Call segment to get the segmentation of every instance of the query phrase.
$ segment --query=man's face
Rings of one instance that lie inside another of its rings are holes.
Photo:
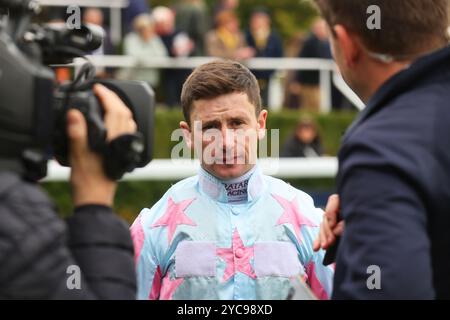
[[[162,19],[156,22],[155,29],[157,34],[162,36],[167,35],[169,35],[174,32],[175,26],[175,18],[174,14],[167,14],[164,19]]]
[[[144,41],[148,41],[154,37],[155,35],[155,31],[153,26],[151,25],[147,25],[140,27],[137,31],[137,32],[142,40]]]
[[[263,31],[261,32],[266,32],[271,29],[270,28],[270,19],[267,15],[258,13],[253,15],[250,22],[251,30],[254,32]]]
[[[231,19],[224,25],[227,30],[231,33],[235,33],[239,32],[240,28],[240,24],[238,20],[236,19]]]
[[[242,176],[254,166],[257,158],[257,145],[258,139],[263,137],[266,123],[267,111],[262,111],[257,119],[255,112],[255,108],[249,101],[246,93],[232,93],[212,99],[195,101],[191,113],[191,125],[189,126],[185,123],[181,124],[182,129],[187,129],[189,133],[188,142],[202,161],[202,167],[210,173],[220,179],[227,180]]]
[[[310,144],[313,142],[317,135],[317,133],[312,125],[302,125],[304,126],[300,126],[297,130],[297,138],[302,142],[306,144]]]
[[[93,9],[91,9],[86,12],[84,16],[83,22],[88,24],[92,24],[100,26],[103,26],[104,18],[103,19],[103,14],[101,10]]]

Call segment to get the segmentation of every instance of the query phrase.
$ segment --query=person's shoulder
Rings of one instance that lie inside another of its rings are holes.
[[[393,99],[374,112],[361,122],[357,126],[347,140],[360,145],[364,144],[368,145],[373,144],[380,146],[387,147],[391,146],[394,148],[405,146],[413,149],[417,147],[431,145],[434,139],[435,125],[439,117],[439,105],[432,102],[433,98],[429,93],[423,92],[409,92]]]
[[[145,208],[140,212],[141,219],[149,220],[152,221],[159,217],[166,208],[170,200],[174,203],[179,203],[186,200],[194,198],[198,195],[197,188],[198,180],[198,176],[193,176],[180,181],[175,184],[169,188],[160,200],[150,208]]]
[[[218,39],[217,30],[215,29],[210,29],[212,30],[207,31],[205,36],[207,40],[213,41],[214,40]]]
[[[311,196],[305,192],[278,178],[272,177],[273,176],[264,175],[264,178],[268,184],[271,191],[271,193],[279,195],[289,200],[296,199],[300,201],[308,204],[314,206],[314,202]]]
[[[140,39],[138,35],[134,32],[129,32],[129,33],[125,35],[124,40],[124,45],[130,45],[141,42],[140,41]]]
[[[270,39],[278,41],[281,41],[281,37],[279,32],[275,29],[272,29],[269,36]]]
[[[0,225],[0,234],[7,235],[12,235],[16,240],[24,235],[31,235],[33,230],[37,230],[40,228],[46,228],[49,232],[55,225],[55,220],[59,229],[62,228],[60,220],[56,214],[55,207],[48,196],[40,186],[36,184],[28,182],[16,175],[8,173],[1,173],[0,178],[2,182],[0,189],[0,196],[2,200],[0,203],[0,221],[3,221]]]
[[[343,177],[352,172],[354,168],[370,167],[387,169],[405,173],[416,181],[429,176],[431,168],[436,167],[438,159],[436,157],[436,145],[445,143],[442,137],[450,134],[449,124],[443,125],[443,117],[450,121],[450,117],[443,115],[439,115],[440,105],[432,101],[433,95],[420,90],[403,94],[391,100],[355,126],[344,138],[339,156],[341,176]]]
[[[182,180],[171,186],[167,192],[167,194],[177,195],[177,194],[189,192],[189,193],[194,192],[196,192],[196,188],[198,181],[198,176],[196,175]]]
[[[321,221],[323,212],[321,208],[316,208],[313,198],[307,193],[291,185],[280,179],[269,176],[264,176],[266,181],[269,185],[271,196],[284,207],[287,206],[291,206],[302,212],[304,214],[312,221],[317,225],[319,225]]]
[[[2,182],[2,187],[0,188],[0,192],[4,201],[1,202],[3,203],[7,200],[8,202],[20,205],[32,205],[41,204],[50,205],[51,202],[48,196],[44,191],[38,184],[26,181],[16,174],[4,172],[0,174],[0,179]]]

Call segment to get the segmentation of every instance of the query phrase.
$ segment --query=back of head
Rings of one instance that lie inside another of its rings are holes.
[[[399,60],[403,57],[410,59],[443,47],[448,43],[447,29],[449,24],[448,14],[448,0],[328,0],[315,0],[322,14],[329,25],[334,26],[339,24],[344,26],[359,37],[366,48],[371,52],[390,55]],[[381,28],[368,28],[368,21],[373,9],[379,11],[381,20]]]

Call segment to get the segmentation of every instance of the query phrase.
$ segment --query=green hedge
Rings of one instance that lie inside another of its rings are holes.
[[[175,181],[151,181],[146,182],[138,181],[120,183],[116,198],[115,209],[127,221],[132,222],[141,209],[145,207],[151,207],[165,192]],[[353,119],[356,113],[346,112],[344,113],[332,113],[328,115],[320,115],[312,116],[318,122],[326,153],[333,156],[337,154],[342,135]],[[156,113],[154,151],[154,158],[170,158],[171,148],[179,142],[170,142],[170,137],[173,130],[177,128],[182,116],[181,111],[174,111],[158,110]],[[268,123],[268,129],[279,129],[282,143],[292,132],[301,114],[295,111],[284,111],[269,114]],[[44,187],[55,201],[62,215],[67,216],[72,210],[70,195],[70,189],[68,183],[44,183]],[[287,181],[293,185],[306,191],[334,191],[334,179],[295,179]]]
[[[325,150],[326,153],[333,156],[337,154],[341,138],[346,129],[354,118],[355,113],[351,112],[335,112],[328,115],[315,115],[307,114],[311,117],[318,123],[321,136],[322,136]],[[178,128],[180,122],[183,118],[181,111],[169,111],[159,109],[156,113],[155,141],[154,158],[170,158],[172,148],[180,142],[178,141],[170,142],[171,133]],[[269,112],[267,125],[268,129],[279,129],[281,145],[292,132],[296,125],[299,119],[303,114],[296,111],[283,111],[274,113]]]

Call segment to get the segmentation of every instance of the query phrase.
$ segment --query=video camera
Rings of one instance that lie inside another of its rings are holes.
[[[47,161],[54,156],[61,165],[68,166],[68,142],[66,132],[66,114],[69,108],[76,108],[82,112],[88,124],[88,140],[91,150],[103,155],[105,172],[110,179],[118,180],[126,173],[148,164],[152,158],[153,123],[154,117],[154,93],[147,83],[135,81],[95,80],[95,68],[89,63],[82,65],[74,80],[67,84],[57,85],[54,72],[48,65],[58,65],[71,63],[75,57],[83,57],[100,46],[102,42],[102,32],[93,27],[84,25],[79,29],[70,30],[64,23],[60,25],[39,25],[31,23],[31,18],[39,12],[39,5],[33,0],[0,0],[0,158],[19,163],[25,177],[30,180],[42,179],[47,173]],[[91,90],[94,83],[101,83],[116,93],[130,110],[137,125],[137,133],[122,136],[110,141],[106,141],[106,131],[103,120],[103,109],[98,99]]]

